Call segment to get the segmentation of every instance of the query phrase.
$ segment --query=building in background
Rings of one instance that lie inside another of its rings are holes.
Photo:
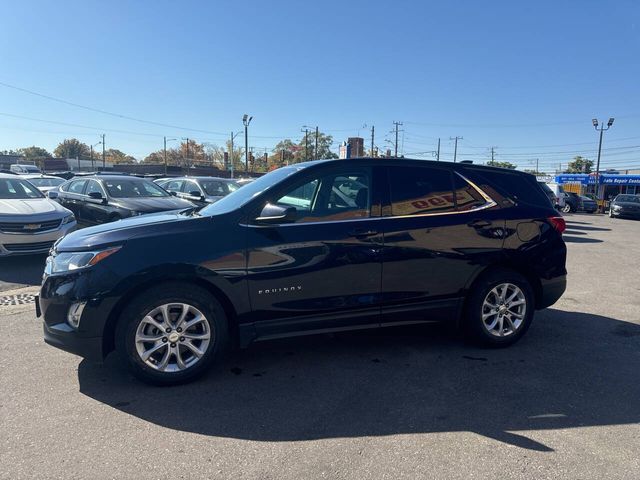
[[[364,157],[364,139],[361,137],[349,137],[347,142],[351,149],[350,154],[350,158]]]

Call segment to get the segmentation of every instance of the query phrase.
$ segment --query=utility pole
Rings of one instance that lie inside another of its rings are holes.
[[[315,150],[314,159],[317,160],[318,158],[318,147],[319,133],[318,126],[316,126],[315,129]]]
[[[397,158],[398,156],[398,135],[399,131],[398,127],[403,125],[403,123],[399,122],[392,122],[395,126],[395,136],[394,153],[394,157]]]
[[[594,118],[592,122],[595,129],[600,132],[599,135],[599,141],[597,161],[596,167],[595,190],[596,199],[600,201],[599,188],[599,175],[600,167],[601,151],[604,131],[608,130],[612,126],[614,122],[614,118],[612,117],[608,120],[606,128],[603,124],[599,129],[598,126],[598,120]],[[600,206],[598,201],[599,208]]]
[[[304,127],[301,131],[305,133],[305,161],[309,160],[308,159],[308,128],[306,127]]]
[[[436,157],[437,161],[441,160],[440,159],[440,144],[441,140],[442,139],[438,138],[437,150]]]
[[[450,140],[455,140],[454,153],[453,162],[456,163],[457,155],[457,148],[458,140],[462,140],[464,138],[461,136],[456,136],[454,137],[450,137]]]
[[[105,164],[105,134],[102,134],[102,162],[103,170],[105,170],[106,169]]]
[[[164,167],[164,173],[166,177],[167,175],[168,170],[167,153],[167,140],[165,135],[163,138],[163,145]]]
[[[242,132],[236,132],[235,135],[232,131],[231,133],[230,140],[230,178],[234,178],[234,158],[233,154],[234,148],[234,138]]]
[[[94,170],[94,165],[93,148],[93,144],[91,144],[90,146],[90,150],[91,168],[93,172]]]
[[[373,158],[374,154],[374,148],[375,128],[373,125],[371,128],[371,152],[370,154]]]

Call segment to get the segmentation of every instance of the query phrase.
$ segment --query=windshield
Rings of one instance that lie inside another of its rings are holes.
[[[615,201],[618,202],[629,202],[640,203],[640,196],[634,195],[620,195],[616,197]]]
[[[201,186],[207,195],[214,196],[225,196],[230,193],[238,189],[239,187],[236,183],[232,182],[223,181],[217,180],[201,180],[200,183]]]
[[[0,178],[0,199],[24,199],[43,198],[43,196],[37,188],[28,182],[28,181],[16,178]]]
[[[104,184],[108,192],[108,195],[114,198],[130,198],[153,197],[166,197],[170,196],[167,192],[152,182],[140,179],[130,179],[105,179]]]
[[[37,187],[55,187],[60,185],[66,181],[61,178],[31,178],[27,180]]]
[[[302,167],[291,166],[287,167],[283,167],[266,174],[258,179],[239,188],[215,203],[207,206],[198,212],[202,215],[214,215],[227,213],[243,206],[253,198],[284,179],[300,170]]]

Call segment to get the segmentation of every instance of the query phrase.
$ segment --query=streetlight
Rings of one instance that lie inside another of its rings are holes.
[[[230,147],[230,178],[234,178],[234,160],[233,155],[234,145],[234,141],[235,137],[241,133],[243,132],[239,131],[235,133],[231,132]]]
[[[245,171],[248,172],[249,170],[249,161],[248,138],[248,127],[253,117],[246,114],[244,114],[243,117],[243,122],[245,134]]]
[[[102,144],[102,141],[101,141],[94,144],[90,145],[90,151],[91,151],[90,155],[91,161],[91,166],[93,172],[95,170],[93,153],[93,149],[94,147],[99,145]]]
[[[164,141],[164,147],[163,151],[164,155],[165,176],[166,176],[168,171],[167,152],[167,141],[177,141],[177,138],[173,138],[167,139],[166,135],[163,137]]]
[[[597,161],[596,170],[595,187],[596,201],[600,200],[599,196],[599,175],[600,167],[601,151],[604,131],[608,130],[612,126],[614,122],[614,118],[610,117],[605,128],[604,124],[598,129],[599,122],[596,118],[592,119],[592,123],[596,131],[599,131],[599,143]]]

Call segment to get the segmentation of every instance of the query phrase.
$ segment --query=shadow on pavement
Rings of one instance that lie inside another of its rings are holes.
[[[609,228],[598,227],[594,227],[578,225],[573,225],[572,223],[574,222],[567,222],[569,228],[577,230],[590,231],[611,231],[611,229]]]
[[[574,243],[601,243],[604,241],[603,240],[586,237],[573,236],[569,235],[563,235],[563,239],[565,242]]]
[[[31,255],[15,256],[0,258],[0,288],[7,289],[15,287],[24,286],[40,285],[47,255],[43,254],[40,255]]]
[[[516,431],[636,423],[640,421],[640,326],[603,316],[549,309],[537,313],[535,323],[521,342],[508,349],[484,349],[468,346],[442,327],[415,327],[289,339],[259,344],[234,354],[199,382],[172,388],[151,387],[134,380],[111,355],[104,366],[81,361],[78,373],[81,392],[98,401],[162,427],[207,435],[261,441],[299,441],[328,438],[461,431],[470,431],[515,446],[538,451],[553,451],[548,447]]]

